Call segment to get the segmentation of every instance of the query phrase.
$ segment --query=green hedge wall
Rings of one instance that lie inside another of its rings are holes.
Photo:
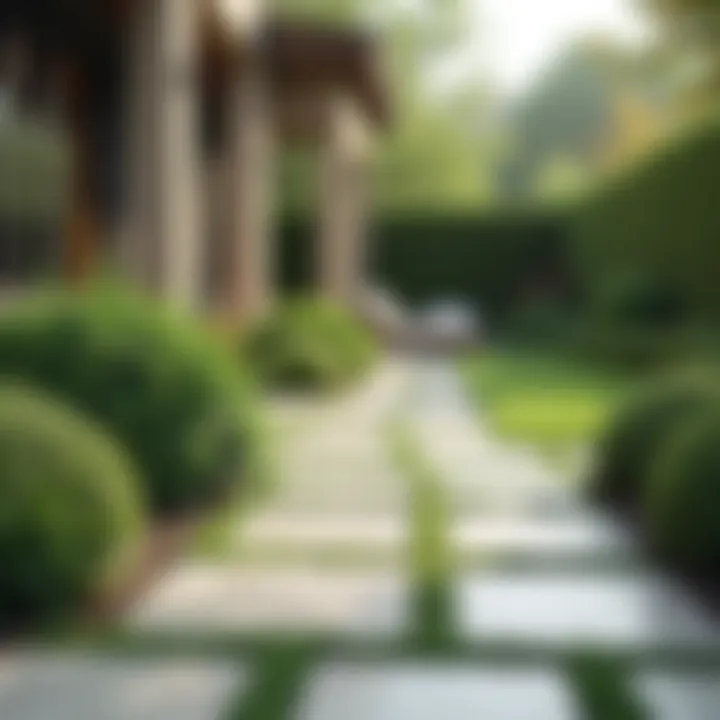
[[[578,265],[582,280],[592,297],[601,298],[610,282],[619,277],[644,277],[646,281],[664,287],[679,298],[691,316],[720,317],[720,195],[720,116],[670,143],[659,151],[611,182],[579,207],[573,225],[573,241],[578,251]]]
[[[568,218],[560,213],[508,213],[462,215],[421,215],[378,218],[371,225],[366,272],[373,282],[393,290],[408,303],[417,306],[436,299],[451,298],[471,303],[487,317],[501,318],[513,310],[519,298],[529,287],[541,285],[564,294],[573,283],[567,246]],[[289,217],[282,224],[281,282],[286,289],[295,291],[309,288],[313,282],[315,250],[313,222]]]
[[[398,292],[409,304],[421,304],[438,297],[450,296],[471,302],[489,318],[502,321],[515,311],[534,286],[546,295],[560,295],[584,312],[587,326],[598,323],[621,290],[631,307],[657,304],[658,299],[682,311],[682,321],[716,324],[720,316],[720,114],[689,130],[567,210],[551,212],[509,210],[463,216],[420,213],[413,216],[377,218],[372,226],[368,274],[375,282]],[[284,286],[297,290],[312,286],[315,250],[310,239],[315,235],[313,222],[286,220],[282,232],[284,243],[282,278]],[[630,312],[629,325],[643,324]]]

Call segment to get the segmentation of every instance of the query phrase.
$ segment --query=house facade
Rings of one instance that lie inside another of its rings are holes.
[[[262,313],[274,297],[274,218],[276,214],[277,161],[284,149],[294,143],[310,144],[318,154],[320,191],[317,211],[316,278],[321,292],[339,302],[352,303],[359,289],[365,233],[368,171],[374,135],[388,119],[374,40],[360,31],[290,23],[267,16],[258,0],[23,0],[7,0],[0,10],[0,76],[7,95],[24,108],[60,117],[69,142],[71,175],[67,221],[61,251],[63,273],[74,283],[92,276],[107,258],[143,288],[177,305],[206,310],[240,322]]]

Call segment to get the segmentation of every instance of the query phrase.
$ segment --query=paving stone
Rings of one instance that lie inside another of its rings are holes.
[[[301,700],[297,720],[436,720],[440,718],[459,720],[572,720],[580,716],[575,712],[575,703],[562,677],[554,670],[514,668],[506,670],[458,665],[391,665],[371,668],[364,665],[341,665],[322,667],[311,680]]]
[[[230,707],[239,701],[248,684],[248,674],[241,666],[228,662],[163,659],[116,659],[100,655],[52,654],[20,653],[0,656],[0,716],[4,720],[225,720]]]
[[[644,671],[634,678],[634,689],[650,713],[651,720],[717,720],[720,715],[720,668],[700,673],[660,671]]]
[[[185,634],[222,633],[232,632],[297,633],[329,632],[355,635],[390,636],[403,631],[407,623],[407,593],[405,584],[392,573],[293,567],[255,568],[224,566],[188,565],[177,569],[160,582],[135,608],[128,619],[130,626],[139,629]]]
[[[238,541],[242,546],[251,547],[271,546],[275,547],[290,546],[294,548],[331,548],[337,550],[358,548],[399,552],[407,545],[407,525],[393,516],[360,517],[338,515],[326,516],[269,513],[256,517],[239,529]]]
[[[388,515],[404,519],[407,505],[406,483],[392,461],[386,437],[389,415],[397,405],[409,379],[409,365],[388,361],[363,387],[349,395],[333,399],[325,404],[323,421],[314,424],[308,431],[283,439],[279,449],[277,491],[266,511],[286,515],[295,514],[300,517],[337,515],[340,519],[353,515],[356,526],[367,515]]]
[[[466,521],[456,524],[453,534],[456,546],[463,554],[516,555],[545,559],[553,557],[584,556],[590,558],[612,554],[628,554],[632,552],[632,544],[626,534],[610,520],[581,515],[564,519],[479,519],[475,521]]]
[[[275,499],[269,509],[286,514],[294,513],[300,517],[316,515],[316,516],[363,517],[380,514],[394,514],[398,517],[402,517],[406,510],[406,501],[404,493],[390,494],[379,491],[375,492],[369,487],[356,487],[346,486],[341,481],[333,484],[302,487],[299,483]],[[394,476],[387,479],[389,483],[396,481]]]
[[[689,649],[720,646],[720,627],[680,589],[653,576],[614,577],[594,575],[487,573],[473,576],[461,583],[458,596],[460,623],[465,633],[472,638],[558,646],[606,646],[636,649],[659,647]]]

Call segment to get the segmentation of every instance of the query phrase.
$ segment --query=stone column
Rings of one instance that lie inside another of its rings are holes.
[[[246,48],[243,60],[238,62],[229,100],[228,134],[229,138],[229,160],[227,184],[230,237],[227,246],[227,311],[233,319],[246,322],[262,314],[273,300],[272,269],[274,257],[273,198],[276,133],[271,94],[262,57],[255,51]]]
[[[367,139],[361,120],[351,102],[336,98],[329,106],[321,153],[321,163],[320,222],[318,252],[318,280],[321,294],[335,302],[351,307],[358,299],[359,287],[363,264],[363,250],[365,243],[365,189],[367,154]]]
[[[154,293],[175,304],[196,307],[201,285],[201,149],[198,81],[200,17],[196,0],[149,0],[137,4],[128,50],[128,166],[126,170],[128,216],[126,220],[123,258],[132,275]]]

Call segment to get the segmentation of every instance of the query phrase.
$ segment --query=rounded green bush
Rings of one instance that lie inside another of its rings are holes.
[[[648,528],[653,545],[681,568],[717,578],[720,571],[720,412],[716,409],[686,420],[680,430],[659,453],[652,466],[647,490],[644,498]]]
[[[0,626],[7,627],[13,623],[47,618],[73,610],[89,593],[105,589],[121,577],[134,557],[141,536],[143,512],[137,479],[132,464],[114,441],[95,425],[70,409],[36,392],[20,388],[7,387],[0,390]]]
[[[131,453],[144,476],[153,508],[161,512],[189,509],[218,495],[239,475],[240,466],[254,452],[255,406],[251,385],[227,352],[188,317],[171,314],[159,304],[119,288],[104,287],[81,293],[45,292],[9,310],[0,318],[0,377],[15,377],[48,390],[106,426]]]
[[[639,510],[649,467],[657,453],[677,430],[683,420],[718,401],[717,384],[705,370],[691,370],[670,378],[664,378],[645,388],[621,410],[600,443],[597,466],[592,483],[592,492],[595,497],[619,508],[632,511]]]
[[[344,385],[361,376],[370,366],[374,357],[374,346],[369,332],[347,312],[326,301],[313,298],[300,298],[283,304],[253,329],[244,340],[243,350],[260,378],[273,387],[301,389],[330,389]]]

